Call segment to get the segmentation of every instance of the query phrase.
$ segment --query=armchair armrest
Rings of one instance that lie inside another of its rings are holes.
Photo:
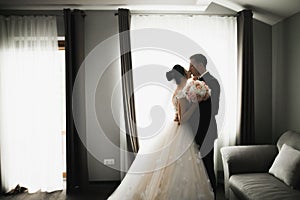
[[[229,185],[228,181],[231,175],[235,174],[244,173],[252,173],[267,172],[271,166],[275,158],[278,153],[278,148],[274,145],[253,145],[249,146],[233,146],[225,147],[221,148],[222,161],[223,163],[224,177],[225,195],[228,199]]]

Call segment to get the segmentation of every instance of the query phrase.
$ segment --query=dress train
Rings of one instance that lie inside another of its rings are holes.
[[[119,186],[107,200],[214,200],[214,194],[209,181],[203,161],[200,159],[198,147],[194,141],[194,136],[190,127],[186,124],[179,125],[173,121],[157,136],[146,146],[141,147],[136,157],[126,175]]]

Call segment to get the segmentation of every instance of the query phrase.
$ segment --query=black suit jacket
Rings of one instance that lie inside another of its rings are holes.
[[[215,117],[218,113],[219,107],[220,91],[220,87],[219,83],[216,78],[212,76],[208,71],[204,76],[199,79],[200,81],[204,81],[209,87],[211,90],[211,97],[206,100],[199,103],[199,114],[195,113],[195,115],[191,118],[192,120],[192,127],[195,132],[196,132],[195,139],[196,143],[201,146],[202,146],[203,143],[206,136],[210,138],[207,140],[205,145],[208,145],[213,147],[214,140],[218,137],[216,120]]]

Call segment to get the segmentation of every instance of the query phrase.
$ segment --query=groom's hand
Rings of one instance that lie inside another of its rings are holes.
[[[192,73],[190,72],[192,71],[187,71],[186,73],[187,79],[191,78]]]

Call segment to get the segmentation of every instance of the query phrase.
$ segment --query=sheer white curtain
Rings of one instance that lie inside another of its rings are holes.
[[[221,90],[220,109],[217,118],[219,136],[215,148],[215,168],[221,168],[221,159],[219,149],[223,146],[233,145],[235,141],[236,128],[237,76],[237,32],[236,17],[209,16],[201,15],[166,15],[150,14],[146,15],[136,14],[132,14],[131,21],[131,29],[150,28],[155,28],[166,29],[177,32],[186,36],[198,43],[204,50],[206,56],[210,57],[213,63],[208,63],[207,69],[218,79],[221,86]],[[166,93],[165,88],[155,85],[141,88],[135,95],[135,99],[138,128],[149,125],[150,108],[159,105],[166,109],[165,102],[171,100],[170,96]],[[158,64],[171,68],[177,63],[182,65],[188,69],[189,63],[188,64],[189,57],[185,60],[170,54],[164,51],[152,49],[152,50],[147,49],[133,52],[133,69],[137,69],[141,66],[149,64]],[[152,96],[158,98],[153,100]],[[169,109],[172,114],[173,118],[173,111]],[[194,52],[198,54],[203,52]]]
[[[29,16],[25,17],[15,16],[8,17],[0,16],[0,118],[1,172],[1,179],[3,188],[6,192],[12,189],[18,184],[29,189],[30,194],[39,190],[49,192],[63,189],[62,166],[63,160],[62,156],[61,133],[61,102],[60,95],[61,85],[60,66],[58,62],[57,31],[56,18],[51,16],[47,17],[37,17]]]

